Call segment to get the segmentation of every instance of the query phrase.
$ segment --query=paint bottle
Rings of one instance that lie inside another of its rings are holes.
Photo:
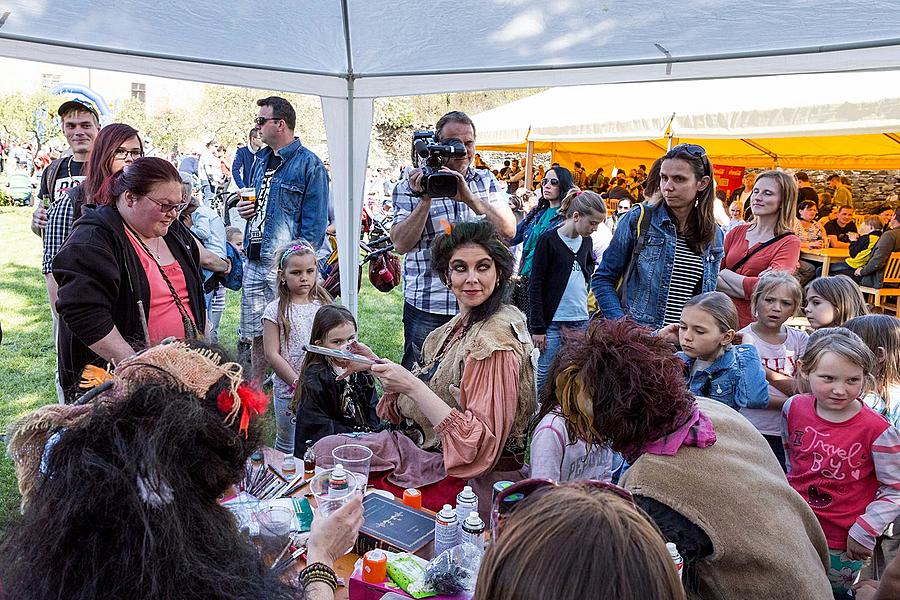
[[[409,488],[403,491],[402,503],[412,508],[418,509],[422,509],[422,495],[420,491],[414,488]]]
[[[445,504],[440,512],[436,515],[435,521],[434,553],[436,557],[443,552],[458,545],[460,540],[460,531],[457,516],[455,511],[451,505]]]
[[[680,554],[677,549],[676,544],[670,542],[666,542],[666,547],[673,561],[680,580],[683,580],[683,569],[684,563],[683,558]]]
[[[473,491],[471,487],[467,485],[463,489],[457,496],[456,501],[456,513],[460,521],[460,527],[462,527],[464,521],[471,512],[478,510],[478,497]]]
[[[363,581],[369,583],[383,583],[387,577],[387,554],[379,548],[366,553],[363,558],[362,577]]]
[[[477,547],[480,553],[484,553],[485,541],[485,524],[479,516],[477,512],[473,510],[462,524],[461,543],[469,543]]]
[[[316,455],[313,447],[312,440],[308,440],[305,442],[306,446],[306,450],[303,457],[304,465],[304,475],[311,478],[315,473],[316,459]]]

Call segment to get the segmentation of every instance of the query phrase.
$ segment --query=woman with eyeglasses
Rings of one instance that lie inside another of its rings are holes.
[[[715,290],[722,253],[723,235],[714,218],[714,189],[711,165],[703,147],[691,144],[682,144],[674,147],[654,163],[645,183],[644,194],[645,202],[631,210],[619,220],[611,243],[593,276],[591,286],[603,318],[614,319],[627,316],[642,325],[656,329],[678,322],[685,302],[697,294]]]
[[[60,383],[68,401],[77,397],[79,379],[88,363],[103,367],[110,363],[114,364],[138,350],[156,344],[168,337],[194,338],[205,331],[206,317],[197,243],[177,218],[186,204],[180,174],[171,164],[161,158],[140,158],[131,165],[107,178],[92,197],[98,206],[83,215],[53,261],[53,275],[59,286],[59,297],[56,305],[61,317],[58,356]]]
[[[825,537],[813,511],[801,495],[791,488],[769,447],[750,422],[733,409],[717,401],[692,395],[683,380],[683,366],[668,342],[631,321],[595,319],[584,333],[575,334],[558,354],[545,392],[557,401],[576,438],[620,452],[631,465],[618,483],[632,494],[636,505],[650,516],[668,541],[675,543],[685,561],[684,582],[688,598],[720,599],[779,598],[832,598],[827,573],[829,557]],[[573,544],[587,544],[588,539],[579,534]]]
[[[750,223],[732,228],[726,236],[724,244],[725,252],[718,278],[717,289],[731,297],[738,311],[739,325],[742,329],[754,321],[750,306],[750,299],[761,274],[774,270],[795,273],[800,258],[801,242],[794,229],[798,190],[794,177],[781,171],[770,170],[757,174],[749,199],[752,216]]]
[[[49,275],[53,259],[71,232],[74,221],[80,217],[85,206],[93,206],[95,193],[106,178],[124,168],[143,155],[143,145],[137,130],[129,125],[121,123],[112,123],[101,129],[95,140],[88,160],[85,167],[85,180],[67,194],[60,194],[58,199],[48,209],[48,220],[43,239],[43,270],[48,273],[47,283],[51,306],[55,306],[57,295],[57,284],[53,277]]]
[[[534,251],[539,237],[546,231],[561,224],[564,219],[558,212],[562,200],[574,185],[571,171],[562,167],[554,167],[547,171],[542,181],[537,206],[533,209],[518,223],[515,237],[508,243],[512,247],[522,243],[522,250],[518,273],[519,278],[514,287],[513,302],[527,315],[528,279],[531,273]]]

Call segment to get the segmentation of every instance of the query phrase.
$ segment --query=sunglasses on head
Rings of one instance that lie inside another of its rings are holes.
[[[558,185],[559,183],[559,179],[555,178],[545,178],[541,180],[541,184],[544,185],[548,184],[548,183],[552,185]]]
[[[576,484],[586,486],[600,491],[613,493],[634,506],[634,500],[632,494],[625,489],[611,483],[595,480],[585,480],[569,483],[560,484],[551,480],[534,478],[520,481],[513,484],[497,493],[492,506],[491,517],[491,538],[496,541],[499,537],[503,521],[530,498],[536,498],[555,488]]]
[[[695,158],[702,159],[707,157],[705,148],[699,145],[687,143],[683,143],[675,146],[670,149],[667,155],[671,155],[683,152]],[[704,163],[704,171],[706,175],[710,175],[708,164],[708,158]]]

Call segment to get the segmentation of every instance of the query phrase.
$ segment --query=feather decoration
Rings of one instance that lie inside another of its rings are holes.
[[[81,378],[79,384],[79,388],[84,389],[91,389],[113,379],[113,375],[107,370],[92,364],[86,365],[81,374]]]

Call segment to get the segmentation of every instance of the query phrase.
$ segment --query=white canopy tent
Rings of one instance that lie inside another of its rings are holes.
[[[485,89],[599,83],[881,69],[900,66],[900,34],[896,28],[899,0],[792,0],[776,6],[767,0],[666,2],[642,0],[618,4],[593,0],[459,0],[450,4],[425,0],[398,0],[392,3],[357,0],[310,0],[257,3],[198,0],[153,3],[134,0],[8,0],[0,9],[0,55],[214,83],[310,93],[322,97],[334,181],[333,189],[340,253],[346,267],[358,260],[359,223],[374,97]],[[356,268],[342,268],[343,302],[356,311]]]
[[[703,144],[714,161],[722,164],[769,167],[775,165],[808,168],[900,168],[900,71],[784,75],[743,78],[615,84],[554,88],[474,116],[481,149],[525,150],[528,144],[536,152],[552,151],[557,158],[588,157],[596,161],[654,160],[671,139]]]

